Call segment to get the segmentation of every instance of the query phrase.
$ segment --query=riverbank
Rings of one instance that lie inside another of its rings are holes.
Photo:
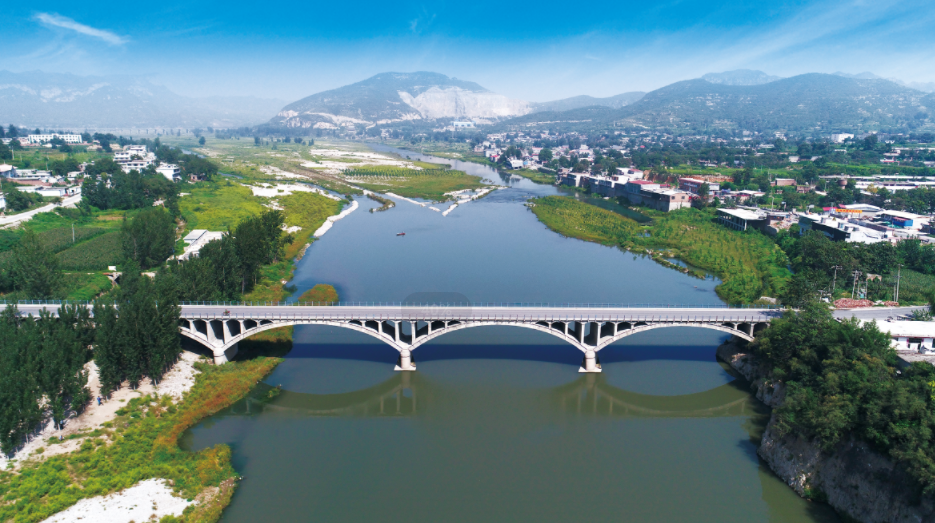
[[[200,362],[193,364],[199,372],[191,388],[179,402],[170,395],[148,394],[130,399],[117,410],[112,420],[72,435],[69,440],[80,440],[80,446],[74,452],[57,455],[42,461],[24,463],[18,472],[0,472],[0,485],[6,501],[0,508],[0,521],[37,522],[64,510],[81,500],[123,491],[146,479],[164,479],[172,486],[174,492],[186,499],[199,499],[198,503],[187,509],[181,520],[187,523],[216,521],[232,495],[237,475],[230,463],[230,449],[223,444],[193,454],[178,448],[178,438],[186,430],[201,420],[238,401],[279,364],[280,358],[260,356],[220,366]],[[247,339],[244,354],[256,352]]]
[[[868,523],[935,521],[935,500],[930,494],[926,495],[903,463],[881,452],[852,432],[848,433],[832,448],[825,448],[817,438],[810,438],[789,428],[779,410],[786,404],[787,388],[785,383],[772,377],[772,372],[754,355],[746,341],[731,340],[717,348],[717,358],[729,365],[748,381],[760,401],[774,409],[758,446],[757,453],[774,473],[800,496],[813,502],[826,503],[850,520]]]
[[[616,213],[569,197],[549,196],[530,200],[529,207],[541,222],[554,231],[566,236],[617,247],[637,253],[647,254],[664,266],[703,278],[705,270],[715,274],[723,281],[715,288],[718,295],[729,304],[750,303],[763,296],[778,296],[791,275],[786,267],[788,262],[782,250],[768,238],[756,233],[743,233],[727,229],[713,222],[714,217],[712,213],[696,209],[684,209],[667,213],[646,211],[652,222],[647,226]],[[669,258],[677,258],[704,271],[695,271],[670,262]]]

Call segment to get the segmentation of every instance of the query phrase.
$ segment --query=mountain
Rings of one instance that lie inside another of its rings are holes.
[[[801,131],[843,129],[895,127],[924,122],[935,106],[935,96],[902,86],[887,80],[863,80],[825,74],[806,74],[758,85],[740,86],[717,84],[701,79],[678,82],[648,93],[637,102],[619,109],[601,108],[584,108],[561,112],[537,113],[513,119],[508,123],[561,122],[582,126],[632,125],[654,127],[702,129],[716,127],[763,131],[774,130]]]
[[[638,91],[636,92],[629,92],[605,98],[598,98],[585,95],[578,96],[554,101],[530,104],[533,112],[554,111],[563,111],[591,106],[601,106],[613,108],[620,108],[635,102],[642,98],[647,93]]]
[[[165,127],[170,128],[217,127],[222,128],[250,125],[266,120],[271,112],[282,106],[283,101],[246,97],[222,97],[194,98],[177,95],[165,87],[154,84],[143,78],[124,76],[81,76],[37,71],[15,73],[0,70],[0,122],[32,127],[86,129],[141,128]]]
[[[431,72],[397,73],[389,72],[377,75],[360,82],[315,94],[285,106],[269,123],[274,126],[328,128],[357,125],[369,125],[411,120],[454,118],[501,118],[530,113],[529,102],[513,99],[491,92],[477,84]]]
[[[760,85],[772,82],[781,79],[781,77],[769,75],[761,71],[744,69],[737,70],[719,73],[709,73],[704,75],[701,79],[713,84],[717,84],[737,86],[743,86]]]

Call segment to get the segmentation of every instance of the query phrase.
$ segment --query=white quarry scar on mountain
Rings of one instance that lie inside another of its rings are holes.
[[[531,111],[530,104],[526,101],[511,99],[499,94],[487,92],[474,92],[455,87],[441,88],[434,86],[413,98],[408,92],[399,91],[398,94],[403,101],[420,112],[424,118],[471,117],[507,117],[527,114]]]

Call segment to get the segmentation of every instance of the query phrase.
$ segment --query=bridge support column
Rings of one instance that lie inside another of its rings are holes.
[[[400,353],[398,365],[396,366],[394,370],[399,371],[415,371],[416,367],[414,363],[412,363],[411,358],[411,352],[407,349],[402,349]]]
[[[582,365],[579,369],[579,373],[598,373],[602,372],[599,362],[598,364],[596,354],[594,350],[588,349],[585,353],[584,360]]]
[[[227,363],[237,355],[238,351],[238,344],[236,343],[225,350],[219,348],[214,350],[214,361],[216,365]]]

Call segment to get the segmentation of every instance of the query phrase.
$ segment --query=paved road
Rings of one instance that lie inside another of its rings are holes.
[[[639,308],[557,307],[538,306],[526,307],[504,307],[386,306],[333,306],[325,307],[303,306],[219,305],[182,305],[181,318],[192,319],[302,319],[316,320],[383,319],[417,320],[428,319],[444,320],[503,321],[672,321],[699,322],[726,321],[745,322],[749,321],[762,322],[781,316],[782,312],[775,309],[687,308]],[[855,309],[843,309],[832,312],[836,318],[883,319],[909,314],[912,310],[925,309],[925,305],[913,307]],[[19,305],[19,310],[25,314],[36,314],[43,309],[57,310],[58,305]]]
[[[76,205],[81,199],[80,191],[79,194],[65,198],[60,205],[50,204],[25,212],[10,216],[0,217],[0,228],[30,220],[35,214],[46,212],[51,212],[57,207],[61,206],[64,207]]]
[[[858,309],[847,309],[835,310],[833,313],[836,318],[840,318],[855,317],[859,319],[866,320],[875,319],[884,320],[891,317],[894,318],[897,316],[910,314],[913,310],[923,310],[929,308],[926,306],[915,306],[913,307],[874,308]]]

